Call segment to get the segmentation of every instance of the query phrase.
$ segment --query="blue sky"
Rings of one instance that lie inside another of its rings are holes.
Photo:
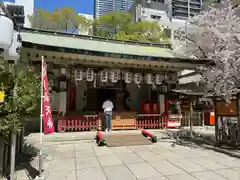
[[[68,6],[73,7],[77,13],[80,13],[93,14],[94,8],[94,0],[34,0],[35,2],[35,8],[41,8],[52,12],[54,9],[59,8],[65,7]]]

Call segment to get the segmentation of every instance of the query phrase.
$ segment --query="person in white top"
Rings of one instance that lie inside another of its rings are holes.
[[[109,131],[107,132],[111,131],[111,127],[112,115],[112,111],[114,107],[113,103],[109,100],[107,100],[103,103],[102,107],[104,111],[105,123],[105,130],[106,132]]]

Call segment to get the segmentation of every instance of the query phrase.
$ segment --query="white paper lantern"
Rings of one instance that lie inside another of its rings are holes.
[[[66,68],[61,68],[61,74],[64,75],[66,74]]]
[[[76,69],[75,72],[75,81],[79,81],[83,80],[83,70],[81,69]]]
[[[154,80],[154,79],[153,75],[149,73],[150,74],[146,74],[145,76],[145,80],[146,84],[153,84]]]
[[[108,71],[104,70],[105,71],[101,71],[100,74],[100,78],[101,82],[108,82]]]
[[[87,69],[86,74],[86,81],[93,81],[94,79],[94,71],[91,69]]]
[[[139,73],[135,73],[134,76],[134,81],[136,84],[140,84],[141,83],[143,78],[141,74]]]
[[[126,72],[125,71],[124,76],[125,83],[131,83],[133,79],[133,74],[130,72]]]
[[[118,82],[119,78],[119,74],[117,70],[114,70],[110,72],[110,78],[111,82],[116,83]]]
[[[163,78],[164,78],[162,74],[156,74],[155,79],[155,84],[158,85],[162,84]]]

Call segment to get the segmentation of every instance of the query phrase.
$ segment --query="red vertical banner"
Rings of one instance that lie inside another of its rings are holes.
[[[55,132],[54,126],[54,122],[52,118],[52,111],[50,105],[49,91],[48,86],[48,80],[47,71],[46,67],[47,67],[45,62],[43,59],[42,64],[42,76],[43,89],[42,106],[43,126],[44,134],[50,134]]]

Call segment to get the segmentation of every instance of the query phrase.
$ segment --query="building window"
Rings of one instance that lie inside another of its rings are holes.
[[[161,16],[155,15],[151,15],[151,19],[153,19],[160,20],[161,18]]]

